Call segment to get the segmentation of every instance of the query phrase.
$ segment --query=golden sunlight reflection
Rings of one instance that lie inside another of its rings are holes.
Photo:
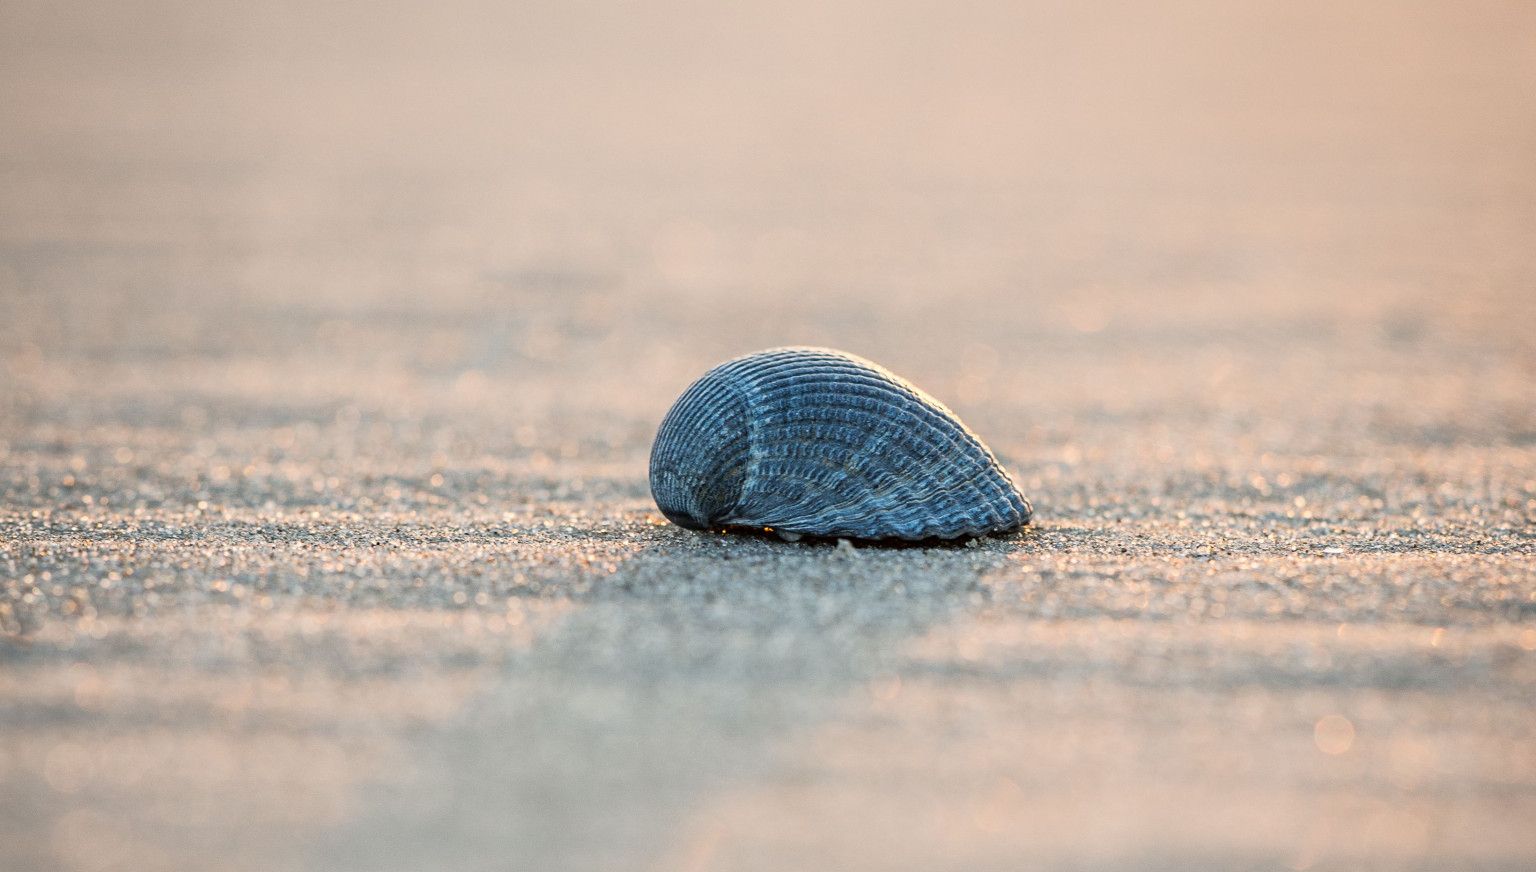
[[[1353,723],[1342,715],[1332,714],[1319,719],[1314,726],[1314,742],[1319,750],[1328,755],[1342,755],[1349,751],[1354,745],[1356,733]]]

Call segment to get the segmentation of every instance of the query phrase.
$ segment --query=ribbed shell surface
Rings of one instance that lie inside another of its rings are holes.
[[[950,410],[906,381],[874,363],[843,352],[817,348],[783,348],[759,352],[719,365],[688,388],[672,407],[659,429],[650,457],[650,486],[658,507],[671,521],[692,529],[769,528],[781,533],[863,539],[948,539],[1009,531],[1028,523],[1032,508],[988,449]]]

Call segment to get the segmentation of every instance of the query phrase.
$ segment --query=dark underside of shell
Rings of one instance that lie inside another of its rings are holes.
[[[985,445],[944,406],[887,370],[854,356],[826,349],[788,348],[760,352],[721,364],[691,386],[675,403],[660,427],[650,458],[650,486],[657,505],[668,519],[687,528],[767,530],[784,535],[879,540],[955,539],[1014,531],[1030,521],[1031,507]]]

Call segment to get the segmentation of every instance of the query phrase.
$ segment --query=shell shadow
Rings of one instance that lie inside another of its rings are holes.
[[[931,537],[921,539],[842,537],[805,534],[793,540],[784,539],[779,533],[755,527],[727,527],[704,531],[693,531],[698,535],[718,535],[742,537],[747,539],[765,541],[789,548],[839,548],[842,541],[847,541],[857,549],[904,550],[920,549],[964,550],[1023,542],[1035,536],[1031,527],[1026,526],[1017,530],[980,536],[965,536],[949,538]]]
[[[911,668],[910,643],[957,616],[985,605],[987,578],[1009,565],[1012,550],[1000,539],[982,545],[905,543],[850,551],[830,541],[785,543],[770,535],[701,534],[635,516],[617,532],[631,549],[628,557],[578,584],[572,611],[527,650],[509,658],[490,688],[455,724],[423,739],[411,751],[424,773],[407,784],[372,792],[369,807],[322,848],[315,869],[413,869],[448,850],[457,868],[533,868],[551,870],[642,867],[663,855],[671,836],[733,784],[775,772],[802,741],[872,681]]]

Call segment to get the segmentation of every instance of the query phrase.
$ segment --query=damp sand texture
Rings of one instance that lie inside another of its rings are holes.
[[[847,870],[1524,870],[1536,865],[1536,162],[1536,13],[1525,3],[823,4],[87,3],[0,3],[0,804],[0,870]],[[786,343],[839,347],[883,363],[946,402],[994,449],[1038,511],[1025,535],[957,548],[849,549],[694,533],[664,522],[646,491],[646,456],[659,419],[691,380],[728,357]]]

